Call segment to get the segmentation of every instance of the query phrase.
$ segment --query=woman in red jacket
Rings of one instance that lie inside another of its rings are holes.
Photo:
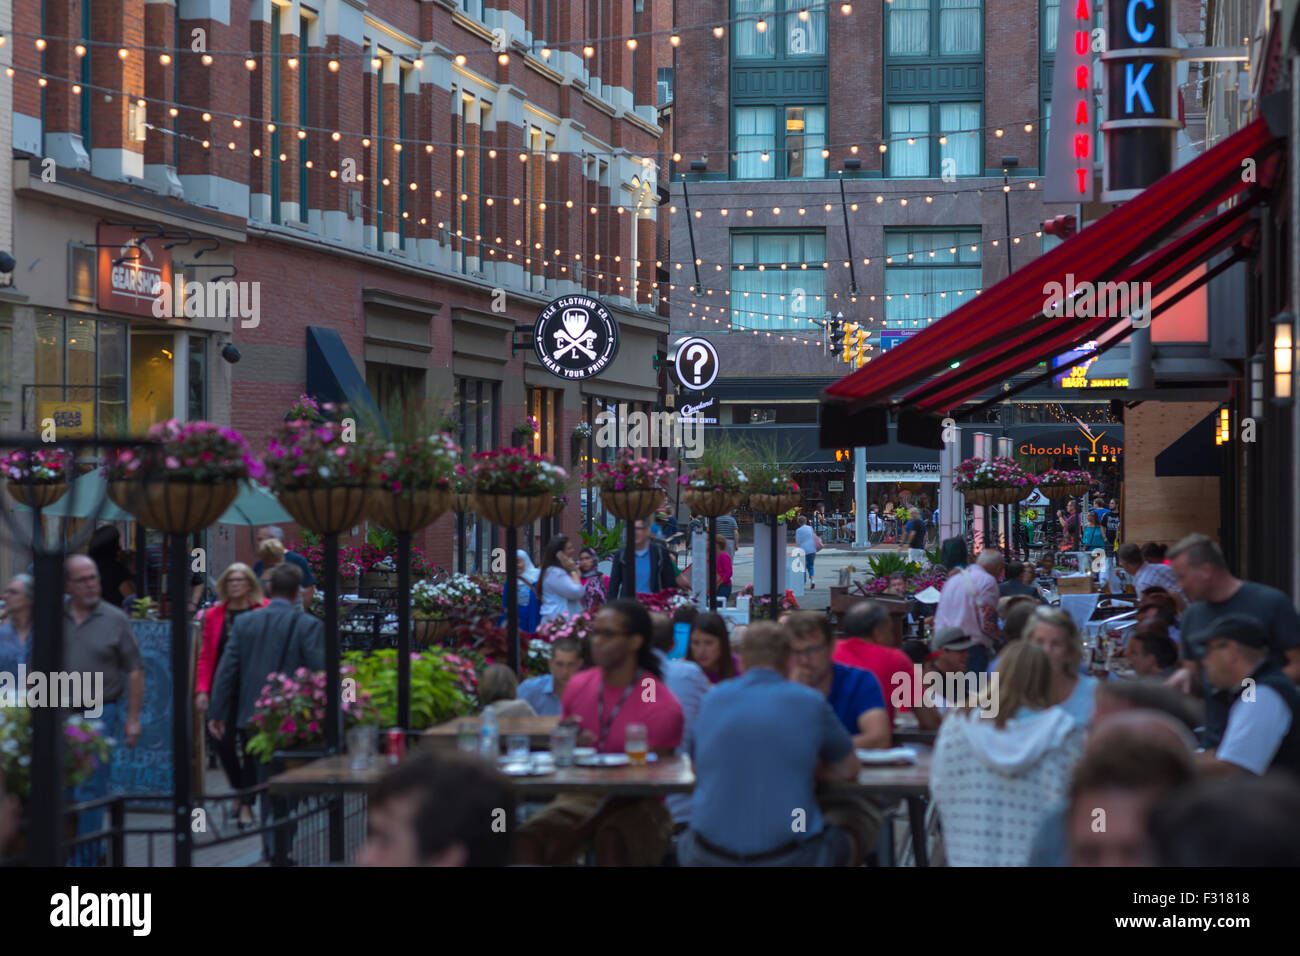
[[[196,693],[195,706],[202,720],[207,713],[212,683],[234,623],[240,615],[262,608],[269,604],[252,569],[245,564],[236,562],[230,565],[221,575],[216,584],[218,603],[207,609],[202,618],[202,645],[197,664],[195,685]],[[241,764],[234,733],[227,733],[217,744],[217,752],[233,790],[242,790],[256,785],[256,762],[247,759]],[[239,810],[239,826],[242,830],[253,822],[253,796],[241,798]],[[233,714],[211,716],[233,726]]]

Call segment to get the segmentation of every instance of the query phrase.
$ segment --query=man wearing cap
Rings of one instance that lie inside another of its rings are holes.
[[[1201,661],[1211,686],[1231,700],[1226,727],[1216,750],[1201,755],[1201,770],[1207,773],[1230,773],[1245,770],[1259,775],[1276,766],[1300,774],[1300,690],[1270,657],[1270,638],[1257,620],[1244,614],[1227,615],[1215,621],[1199,640]]]
[[[943,678],[942,686],[946,686],[948,673],[959,674],[969,671],[970,650],[976,642],[965,635],[960,628],[948,626],[936,629],[929,642],[929,651],[923,673],[936,672]],[[920,729],[932,730],[937,728],[951,706],[940,696],[933,704],[928,700],[932,695],[922,693],[919,705],[912,708]]]

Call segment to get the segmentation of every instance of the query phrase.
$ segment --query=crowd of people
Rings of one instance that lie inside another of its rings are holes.
[[[1130,680],[1097,672],[1074,617],[1045,603],[1032,567],[988,550],[970,556],[962,538],[942,542],[948,574],[925,641],[905,641],[900,621],[884,604],[865,599],[838,616],[800,610],[734,630],[717,614],[682,608],[669,617],[619,595],[622,581],[634,574],[638,594],[681,585],[671,556],[646,522],[635,523],[632,570],[618,553],[606,580],[594,553],[557,534],[543,549],[537,565],[518,551],[520,603],[535,607],[538,622],[589,609],[595,615],[587,640],[563,637],[552,645],[548,674],[518,683],[508,667],[488,668],[480,678],[480,703],[500,716],[553,716],[577,725],[578,745],[621,754],[631,727],[660,756],[690,755],[696,777],[694,792],[665,799],[563,794],[515,824],[510,786],[491,765],[465,756],[417,754],[387,775],[372,801],[363,863],[564,864],[589,853],[611,865],[858,865],[875,859],[888,803],[855,786],[860,752],[890,748],[901,722],[935,733],[928,782],[946,861],[952,865],[1118,865],[1230,861],[1300,863],[1292,823],[1275,842],[1260,838],[1257,829],[1300,805],[1300,646],[1300,616],[1284,592],[1234,576],[1211,538],[1191,534],[1166,552],[1121,543],[1116,558],[1137,586],[1136,622],[1118,653],[1132,669]],[[244,791],[266,781],[270,766],[248,758],[244,747],[266,673],[324,668],[323,622],[303,610],[304,574],[276,534],[261,535],[261,565],[231,564],[216,581],[217,601],[204,612],[194,694],[233,790]],[[99,566],[90,555],[73,555],[66,563],[65,667],[105,673],[102,732],[133,745],[139,736],[144,677],[139,647],[125,613],[106,594]],[[0,671],[30,662],[32,579],[19,574],[6,587],[7,619],[0,626]],[[288,863],[294,834],[292,826],[265,830],[267,857]],[[87,801],[107,794],[107,766],[68,797]],[[253,826],[257,809],[248,797],[238,801],[238,826]],[[285,815],[285,804],[262,795],[262,822]],[[102,828],[100,811],[80,816],[82,833]],[[1231,827],[1210,810],[1234,803]],[[512,823],[497,828],[487,807],[504,811]],[[0,838],[9,803],[0,791]],[[97,863],[89,848],[73,862]]]

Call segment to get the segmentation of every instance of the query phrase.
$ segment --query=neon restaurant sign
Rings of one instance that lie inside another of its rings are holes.
[[[1098,30],[1095,40],[1093,33],[1094,0],[1062,0],[1059,9],[1057,43],[1053,81],[1052,112],[1048,138],[1044,190],[1045,202],[1086,203],[1093,199],[1093,159],[1095,151],[1093,52],[1100,52],[1104,45]]]

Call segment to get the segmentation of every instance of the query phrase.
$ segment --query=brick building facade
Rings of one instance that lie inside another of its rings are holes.
[[[655,0],[580,5],[544,0],[289,0],[35,0],[18,6],[8,48],[13,64],[17,287],[27,301],[0,305],[0,324],[13,334],[5,427],[29,432],[42,401],[86,401],[101,434],[134,433],[160,416],[205,417],[231,424],[260,444],[308,383],[358,376],[378,404],[414,408],[420,399],[466,417],[462,439],[473,449],[496,447],[530,413],[542,419],[534,447],[574,466],[573,426],[605,402],[660,403],[660,375],[653,360],[667,341],[667,303],[658,295],[660,130],[655,109]],[[545,371],[528,348],[512,349],[515,327],[529,325],[546,301],[576,290],[598,295],[616,315],[623,343],[614,364],[596,379],[567,383]],[[258,291],[259,315],[155,318],[143,299],[124,314],[107,306],[103,272],[139,269],[134,257],[161,260],[190,283],[225,278]],[[417,541],[444,567],[457,561],[450,515]],[[222,527],[214,544],[218,563],[247,551],[247,538]],[[576,531],[582,514],[574,495],[557,526]],[[74,334],[90,333],[91,359],[75,355]],[[484,550],[496,540],[486,525],[469,540]],[[219,358],[228,344],[242,353],[237,365]],[[336,341],[347,354],[350,369],[329,349]],[[133,236],[144,252],[118,251]]]

